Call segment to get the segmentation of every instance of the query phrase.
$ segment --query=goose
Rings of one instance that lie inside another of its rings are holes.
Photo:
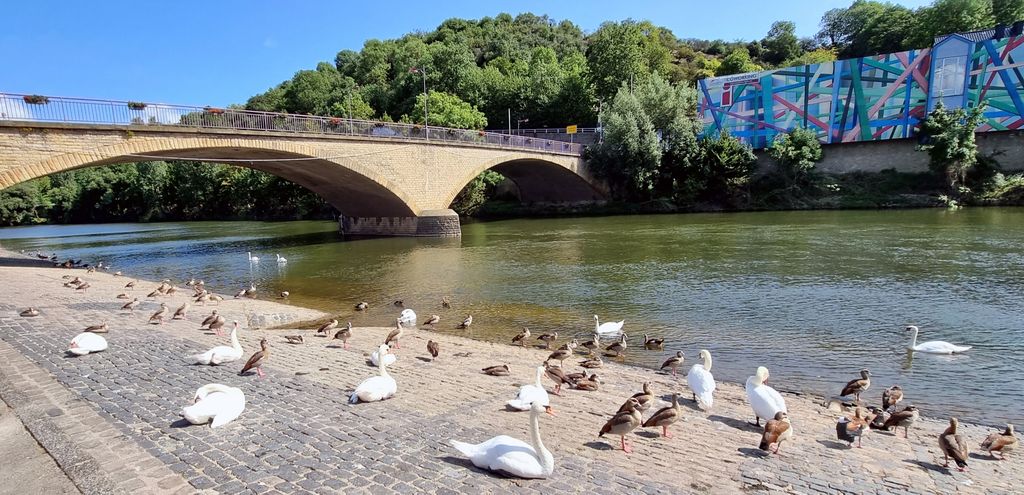
[[[757,368],[755,375],[747,378],[745,386],[748,401],[755,414],[756,426],[760,426],[760,419],[765,419],[774,418],[777,412],[788,412],[784,399],[779,392],[765,383],[769,377],[769,372],[767,368],[762,366]]]
[[[599,377],[596,373],[591,373],[591,375],[580,380],[576,381],[575,387],[577,390],[592,391],[597,391],[599,387],[599,384],[603,383]]]
[[[496,365],[481,369],[483,373],[488,375],[495,376],[507,376],[510,374],[510,370],[509,365],[506,364],[502,365]]]
[[[682,416],[682,409],[679,400],[678,393],[673,393],[671,405],[660,409],[656,412],[642,424],[642,427],[662,427],[663,431],[662,436],[668,438],[672,438],[672,434],[668,431],[668,427],[678,421]]]
[[[435,360],[439,353],[439,344],[432,340],[428,340],[427,346],[427,350],[431,357],[431,361]]]
[[[467,315],[465,319],[457,326],[457,328],[462,329],[467,329],[472,325],[473,321],[473,316],[471,315]]]
[[[426,320],[424,324],[427,326],[432,326],[438,323],[439,323],[440,319],[439,315],[430,315],[430,317]]]
[[[607,322],[603,324],[600,324],[598,316],[594,314],[595,326],[595,333],[599,334],[599,335],[620,333],[624,324],[624,320],[617,322]]]
[[[30,307],[20,312],[20,316],[23,317],[35,317],[39,315],[40,314],[39,310],[33,307]]]
[[[644,344],[645,348],[650,349],[662,349],[664,346],[665,338],[649,338],[647,334],[644,334]]]
[[[280,255],[281,254],[276,254],[276,259],[277,263],[282,264],[286,264],[288,260]]]
[[[123,287],[130,290],[133,290],[136,285],[137,281],[135,280],[129,282]]]
[[[853,418],[845,416],[839,418],[836,427],[837,439],[848,442],[852,448],[854,441],[857,441],[857,448],[862,448],[862,439],[870,430],[870,425],[874,418],[870,416],[866,416],[863,408],[857,406]]]
[[[185,302],[176,310],[172,317],[173,320],[182,319],[186,319],[186,313],[189,308],[189,303]]]
[[[959,471],[963,472],[967,469],[968,447],[967,443],[958,432],[958,419],[954,417],[949,420],[949,426],[938,438],[939,445],[944,455],[944,462],[943,467],[949,468],[949,458],[952,457]]]
[[[338,323],[338,319],[332,319],[319,327],[315,330],[317,335],[322,335],[327,336],[330,331],[337,327]]]
[[[710,352],[702,349],[699,353],[699,358],[703,359],[703,364],[699,363],[693,365],[690,370],[687,376],[687,382],[700,409],[705,411],[709,411],[713,404],[713,394],[716,389],[716,384],[710,370],[712,366],[712,358]]]
[[[574,338],[572,340],[562,344],[558,349],[559,350],[570,350],[574,349],[579,346],[579,344],[578,340]]]
[[[980,448],[988,452],[991,457],[995,458],[995,452],[1000,452],[999,460],[1005,460],[1006,453],[1010,452],[1016,448],[1018,441],[1014,434],[1014,428],[1012,424],[1007,424],[1004,432],[1000,433],[996,432],[991,434],[981,443]]]
[[[871,384],[870,378],[871,374],[869,370],[863,369],[860,373],[862,378],[852,380],[847,383],[841,391],[840,396],[847,397],[845,396],[854,395],[857,402],[860,402],[859,395],[869,389]]]
[[[631,401],[636,401],[636,408],[641,412],[643,412],[650,408],[656,398],[651,388],[651,382],[644,382],[642,386],[643,391],[637,393],[632,396],[619,408],[618,412],[624,412],[630,405]]]
[[[352,326],[351,322],[347,322],[346,328],[341,329],[336,332],[331,340],[342,340],[343,345],[343,349],[349,349],[349,342],[348,342],[352,335]]]
[[[175,294],[178,289],[177,288],[177,287],[172,285],[165,290],[164,295],[170,296]]]
[[[875,430],[883,430],[887,429],[885,426],[885,422],[889,419],[890,415],[887,411],[879,407],[869,406],[871,421],[869,424],[869,428]]]
[[[362,311],[366,310],[369,306],[367,302],[358,302],[354,307],[356,311]]]
[[[677,370],[679,366],[681,366],[685,359],[682,351],[677,351],[675,356],[669,358],[661,365],[660,370],[670,369],[672,376],[677,376]]]
[[[396,300],[393,302],[393,306],[398,307],[404,307],[404,300],[398,299],[400,300]]]
[[[238,340],[237,335],[239,325],[239,321],[234,321],[232,330],[230,336],[231,342],[231,346],[217,346],[212,348],[204,353],[193,355],[192,359],[195,364],[214,365],[218,365],[236,361],[241,359],[243,351],[242,347]]]
[[[538,336],[537,339],[543,341],[546,349],[550,349],[551,343],[558,339],[558,332],[552,333],[545,333]]]
[[[574,381],[568,377],[560,367],[551,365],[547,365],[545,369],[546,376],[550,379],[555,382],[556,386],[553,393],[560,396],[560,389],[563,384],[568,384],[571,386],[575,385]]]
[[[118,277],[122,276],[122,272],[121,271],[117,271],[115,272],[114,272],[113,276]]]
[[[603,366],[603,361],[600,356],[595,356],[594,358],[586,359],[578,363],[581,367],[589,369],[600,368]]]
[[[193,277],[189,277],[191,278],[187,281],[186,281],[185,285],[189,287],[196,285],[196,279]]]
[[[245,396],[241,389],[216,383],[203,385],[196,392],[193,405],[184,407],[180,415],[190,423],[196,425],[205,424],[212,421],[211,428],[217,428],[225,425],[236,419],[245,410]]]
[[[624,332],[620,336],[620,340],[609,345],[604,349],[609,355],[617,357],[621,355],[628,347],[627,342],[627,336]]]
[[[126,293],[121,293],[116,296],[117,299],[129,299],[129,295]]]
[[[600,431],[598,436],[602,438],[605,434],[620,435],[622,450],[627,454],[631,453],[633,449],[625,442],[625,435],[631,432],[642,424],[642,416],[636,400],[631,398],[624,405],[625,410],[617,413],[609,420],[605,424]]]
[[[105,321],[104,323],[97,325],[92,325],[85,328],[82,332],[103,333],[108,333],[108,329],[109,329],[108,325]]]
[[[226,320],[222,316],[218,315],[214,321],[209,324],[207,328],[212,331],[218,336],[223,337],[224,335],[222,330],[226,323]]]
[[[207,292],[199,293],[194,301],[194,302],[201,305],[205,306],[205,304],[211,300],[211,294]]]
[[[87,289],[91,287],[91,286],[88,282],[84,282],[80,284],[79,284],[75,291],[79,290],[83,291],[83,293],[87,291]]]
[[[400,345],[399,341],[404,333],[401,317],[396,320],[396,328],[390,332],[384,340],[384,344],[390,345],[393,341],[395,347],[400,349]]]
[[[210,294],[209,300],[212,302],[216,303],[220,304],[219,303],[225,299],[221,296],[216,294]]]
[[[279,298],[283,299],[287,299],[290,295],[290,292],[288,291],[281,291],[279,294]]]
[[[155,290],[151,292],[145,297],[150,298],[155,298],[163,294],[164,293],[159,290]]]
[[[303,335],[285,335],[286,342],[290,344],[304,344],[304,339]]]
[[[563,349],[559,349],[553,352],[549,355],[545,361],[545,365],[550,361],[554,360],[558,360],[560,363],[564,363],[564,360],[572,356],[573,352],[571,347],[567,347]]]
[[[218,312],[215,308],[208,317],[204,319],[201,324],[201,328],[206,327],[211,324],[219,318]]]
[[[506,403],[509,408],[521,411],[525,411],[530,409],[532,403],[538,403],[545,406],[550,405],[550,400],[547,392],[542,385],[541,378],[545,371],[545,367],[539,365],[536,369],[535,383],[527,384],[521,386],[515,399],[510,400]]]
[[[239,374],[240,376],[253,369],[255,369],[259,379],[262,379],[265,375],[261,367],[266,363],[269,358],[271,353],[268,340],[266,338],[262,338],[260,342],[261,349],[253,354],[245,364]]]
[[[133,300],[125,304],[120,308],[123,310],[128,310],[132,313],[140,304],[139,300],[136,296]]]
[[[259,257],[252,256],[251,252],[247,252],[248,261],[252,263],[258,263],[259,261]]]
[[[105,338],[95,333],[89,332],[83,332],[74,337],[71,342],[68,351],[79,356],[86,355],[90,353],[103,351],[108,348],[108,344]]]
[[[554,460],[552,455],[543,445],[539,429],[540,413],[554,414],[550,405],[535,401],[530,404],[530,426],[531,444],[505,435],[497,436],[478,444],[472,444],[451,440],[451,445],[468,458],[476,467],[519,478],[546,478],[551,475],[554,469]]]
[[[761,441],[759,445],[760,449],[767,452],[772,452],[771,447],[774,444],[774,454],[780,454],[779,450],[783,442],[792,438],[793,434],[790,420],[786,412],[780,411],[776,413],[773,419],[767,421],[765,425]]]
[[[165,303],[161,303],[159,310],[152,314],[149,320],[149,323],[154,324],[163,324],[166,315],[168,311],[168,307]]]
[[[399,318],[400,325],[407,326],[416,326],[417,314],[411,309],[404,309],[400,314]]]
[[[451,309],[452,307],[451,301],[449,296],[443,296],[442,301],[442,307],[445,309]]]
[[[600,348],[600,337],[597,333],[593,334],[593,335],[591,340],[586,341],[581,344],[584,348],[588,349],[589,352],[592,353]]]
[[[389,352],[384,354],[383,355],[383,364],[386,366],[390,366],[394,364],[397,360],[397,356],[394,354]],[[381,359],[381,355],[378,350],[374,350],[371,354],[370,361],[373,366],[379,366]]]
[[[883,391],[882,402],[882,409],[887,411],[894,407],[904,399],[902,388],[898,385],[894,385]]]
[[[371,402],[383,400],[394,396],[397,391],[397,382],[387,373],[385,360],[381,359],[378,364],[379,376],[376,376],[368,378],[358,385],[351,395],[349,401],[352,405],[361,402]],[[385,356],[389,353],[389,348],[385,343],[378,347],[377,353],[381,356]]]
[[[943,341],[928,341],[917,345],[917,339],[919,331],[918,327],[911,325],[904,329],[912,333],[911,342],[907,350],[926,353],[939,354],[948,354],[961,353],[969,350],[974,346],[959,346]]]
[[[904,427],[905,434],[904,437],[908,439],[909,427],[911,426],[921,417],[917,407],[913,405],[909,405],[902,411],[893,413],[885,422],[883,426],[886,430],[890,430],[893,428]]]
[[[518,342],[520,345],[525,347],[527,339],[531,336],[531,332],[527,327],[523,327],[522,331],[512,338],[512,343],[514,344]]]

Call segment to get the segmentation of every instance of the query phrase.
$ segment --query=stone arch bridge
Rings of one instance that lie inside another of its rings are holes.
[[[429,136],[415,136],[417,127],[378,123],[366,124],[368,132],[318,132],[307,123],[300,131],[187,125],[180,111],[176,122],[168,124],[156,119],[113,124],[29,120],[23,112],[20,119],[0,118],[0,189],[49,174],[86,167],[140,161],[186,159],[240,165],[274,174],[317,193],[342,213],[341,230],[353,234],[409,236],[459,236],[461,231],[457,214],[449,208],[457,194],[480,173],[491,168],[517,183],[523,202],[574,202],[598,200],[604,196],[604,188],[589,175],[578,146],[568,147],[565,143],[536,141],[507,142],[507,135],[428,127]],[[295,116],[300,119],[312,119],[334,129],[356,121]],[[472,139],[453,139],[455,133],[472,133]],[[223,119],[225,112],[211,114]],[[206,108],[204,120],[212,113]]]

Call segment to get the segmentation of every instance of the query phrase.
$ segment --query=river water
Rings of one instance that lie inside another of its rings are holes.
[[[713,372],[718,380],[741,382],[759,365],[768,366],[774,387],[831,397],[863,367],[872,370],[874,386],[866,397],[876,404],[883,388],[897,382],[926,415],[993,423],[1024,423],[1019,400],[1024,392],[1024,316],[1024,209],[986,208],[955,211],[938,210],[790,212],[672,215],[502,221],[464,224],[462,239],[370,239],[343,241],[334,222],[218,222],[44,226],[0,229],[0,246],[15,250],[55,252],[63,259],[103,260],[133,277],[182,281],[195,275],[219,292],[230,295],[253,280],[266,298],[287,289],[292,303],[328,311],[355,325],[389,325],[400,310],[391,303],[400,298],[424,320],[432,313],[443,316],[438,330],[505,343],[525,325],[533,332],[557,331],[563,336],[589,337],[595,313],[608,321],[625,319],[631,345],[626,362],[655,367],[676,350],[684,350],[688,369],[700,349],[709,349],[714,357]],[[921,326],[921,340],[942,340],[976,346],[966,354],[953,357],[906,353],[906,323]],[[646,351],[639,344],[644,333],[667,338],[665,351]],[[470,332],[453,328],[468,313],[475,318]],[[371,309],[358,314],[351,308],[358,301],[369,301]],[[443,311],[440,300],[449,295],[455,308]],[[273,261],[277,253],[289,259],[284,266]],[[263,260],[250,265],[247,250]]]

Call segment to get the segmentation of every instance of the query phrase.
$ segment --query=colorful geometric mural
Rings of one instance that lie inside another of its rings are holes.
[[[985,113],[986,122],[977,129],[982,132],[1013,130],[1024,126],[1024,104],[1022,100],[1024,92],[1024,35],[996,40],[987,40],[975,43],[971,59],[966,105],[974,107],[981,101],[988,103]]]
[[[917,50],[702,80],[698,82],[699,113],[705,125],[704,135],[726,131],[757,148],[767,147],[776,135],[800,127],[814,130],[824,143],[834,143],[906,138],[914,135],[917,125],[927,112],[930,64],[929,49]]]

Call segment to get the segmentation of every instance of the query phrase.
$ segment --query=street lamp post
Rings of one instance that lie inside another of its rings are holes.
[[[428,100],[429,100],[426,83],[426,71],[425,67],[421,68],[412,67],[409,72],[422,74],[422,80],[424,99],[424,129],[427,140],[429,138],[429,105]]]
[[[517,134],[521,136],[521,131],[520,124],[524,122],[529,122],[529,121],[528,117],[524,119],[517,119]]]

